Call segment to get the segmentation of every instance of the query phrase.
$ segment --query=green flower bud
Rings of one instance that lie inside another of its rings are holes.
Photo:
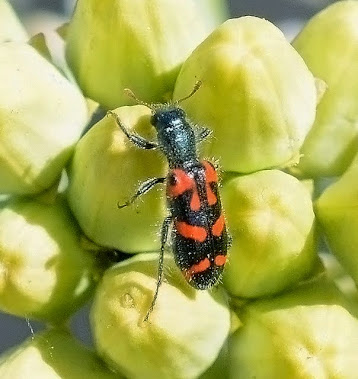
[[[293,177],[280,171],[268,170],[244,176],[234,178],[226,182],[222,190],[222,196],[229,232],[232,236],[233,241],[230,249],[229,262],[224,273],[224,286],[233,296],[250,297],[258,297],[276,293],[296,283],[309,275],[317,262],[313,207],[310,194],[303,184]]]
[[[311,196],[311,199],[314,196],[315,192],[315,184],[314,180],[310,179],[304,179],[299,181],[305,186],[306,190],[307,189]]]
[[[213,364],[213,365],[200,376],[199,379],[209,379],[228,378],[229,376],[229,347],[227,342],[226,341],[219,354],[219,355]]]
[[[0,209],[0,309],[11,314],[54,322],[61,321],[66,318],[88,299],[101,272],[97,265],[95,256],[84,251],[80,245],[80,232],[67,207],[63,200],[59,198],[52,204],[45,204],[35,201],[28,201],[22,200],[5,202]]]
[[[0,0],[0,43],[8,41],[12,41],[25,42],[28,40],[28,36],[22,24],[15,13],[11,6],[7,0]]]
[[[65,40],[62,34],[66,28],[66,23],[55,31],[44,33],[39,33],[31,37],[29,44],[33,47],[47,60],[52,64],[68,79],[72,82],[77,83],[67,63],[65,56]]]
[[[147,322],[144,319],[153,299],[156,282],[158,262],[158,254],[140,254],[113,267],[106,272],[97,291],[91,315],[95,342],[98,352],[113,368],[117,368],[129,378],[174,378],[196,378],[214,362],[228,334],[230,326],[230,312],[227,306],[227,300],[223,291],[216,287],[213,291],[197,291],[187,284],[171,258],[166,257],[164,261],[165,279],[160,288],[156,304]]]
[[[150,102],[161,101],[167,94],[172,92],[177,75],[183,62],[193,50],[206,36],[205,23],[193,0],[129,0],[109,0],[99,2],[95,0],[79,0],[67,32],[67,59],[82,89],[87,96],[97,101],[105,108],[112,109],[129,103],[129,99],[123,92],[124,88],[129,87],[142,99]]]
[[[117,204],[123,204],[131,198],[138,188],[139,184],[149,178],[165,176],[165,165],[160,153],[156,151],[145,151],[134,146],[119,128],[113,116],[108,116],[95,125],[80,141],[77,145],[71,168],[68,196],[71,208],[85,233],[88,237],[98,244],[113,247],[129,253],[137,252],[152,251],[160,247],[160,239],[158,233],[162,221],[166,214],[165,196],[159,194],[160,186],[146,194],[129,206],[119,209]],[[141,106],[123,107],[115,110],[121,121],[129,131],[135,132],[149,139],[153,139],[155,133],[149,122],[150,112],[148,108]]]
[[[357,249],[358,243],[358,236],[357,232],[358,224],[358,155],[350,167],[339,180],[327,188],[316,202],[315,206],[318,220],[322,226],[332,252],[335,254],[347,271],[353,278],[358,285],[358,253]]]
[[[230,342],[231,372],[231,377],[239,379],[256,378],[290,378],[294,379],[309,378],[355,378],[357,373],[358,337],[358,320],[352,314],[350,306],[334,286],[324,282],[317,282],[303,285],[297,290],[282,296],[252,303],[239,313],[244,325],[232,337]]]
[[[47,36],[43,33],[39,33],[33,36],[32,36],[28,43],[29,43],[29,45],[36,49],[36,51],[40,53],[44,58],[52,63],[51,60],[51,55],[50,48],[48,44]]]
[[[202,43],[194,51],[183,65],[177,80],[173,98],[178,99],[188,94],[196,81],[201,79],[202,85],[199,91],[189,99],[183,102],[183,106],[194,121],[207,126],[213,130],[215,137],[208,140],[203,150],[204,154],[220,158],[220,163],[225,171],[233,171],[246,173],[274,166],[286,165],[293,160],[297,159],[299,150],[314,120],[316,103],[316,91],[314,78],[307,68],[302,59],[287,41],[282,33],[268,21],[252,17],[244,17],[237,19],[229,20],[219,27]]]
[[[33,336],[22,344],[5,355],[0,361],[0,378],[5,379],[36,378],[37,379],[80,379],[84,378],[91,379],[119,379],[121,376],[116,375],[110,371],[94,353],[83,346],[70,335],[67,331],[59,329],[55,329]]]
[[[355,305],[358,315],[358,292],[357,287],[353,279],[348,275],[346,270],[343,267],[338,261],[334,255],[326,252],[327,253],[321,253],[320,256],[325,268],[327,277],[334,282],[337,287],[345,296],[351,300],[351,303]]]
[[[327,89],[317,108],[317,114],[315,122],[305,141],[301,151],[302,157],[298,166],[294,169],[298,174],[306,177],[333,176],[341,175],[349,165],[358,149],[358,109],[357,105],[358,89],[358,67],[356,63],[358,59],[358,1],[338,1],[312,18],[294,41],[293,45],[301,55],[314,75],[324,80],[327,85]]]
[[[195,0],[200,12],[209,32],[213,30],[218,26],[229,18],[229,11],[228,4],[226,0]]]
[[[25,44],[8,42],[0,45],[0,80],[1,84],[0,99],[0,193],[31,194],[40,192],[54,184],[71,155],[73,147],[80,135],[87,121],[87,109],[85,101],[78,89],[64,78],[60,73],[31,47]]]

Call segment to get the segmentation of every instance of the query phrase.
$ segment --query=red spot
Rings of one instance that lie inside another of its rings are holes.
[[[208,184],[207,182],[206,187],[208,203],[209,205],[213,205],[216,204],[217,200],[217,198],[215,194],[213,192],[211,188]]]
[[[207,233],[204,227],[187,224],[186,222],[178,221],[175,224],[176,230],[179,234],[185,238],[193,239],[194,240],[200,242],[204,242],[207,236]]]
[[[178,169],[173,169],[169,175],[169,183],[167,187],[167,192],[170,197],[174,198],[195,187],[195,183],[194,179],[187,174],[184,170]]]
[[[190,279],[192,275],[203,272],[209,268],[211,264],[208,258],[205,258],[198,263],[193,265],[188,269],[184,271],[184,274],[188,281]]]
[[[212,233],[213,235],[219,237],[222,233],[224,228],[225,222],[224,217],[222,214],[216,221],[212,227]]]
[[[206,180],[208,183],[217,182],[218,182],[218,178],[217,173],[214,167],[211,163],[207,161],[203,161],[203,165],[205,169],[206,173]]]
[[[203,161],[203,165],[205,169],[206,177],[205,175],[206,181],[206,188],[208,203],[209,205],[213,205],[216,204],[217,200],[217,196],[213,193],[210,183],[216,183],[218,182],[218,178],[217,173],[214,167],[211,163],[207,161]]]
[[[193,193],[190,204],[190,207],[192,211],[199,211],[200,209],[200,199],[198,194],[195,188],[195,191]]]
[[[222,255],[217,255],[219,256],[216,256],[214,261],[215,265],[219,266],[223,266],[226,262],[226,256]]]
[[[175,198],[181,195],[187,191],[191,190],[193,191],[191,200],[190,205],[191,210],[196,211],[200,210],[200,201],[196,185],[194,178],[187,174],[184,170],[180,169],[175,169],[170,172],[169,177],[169,182],[167,188],[167,193],[170,198]]]

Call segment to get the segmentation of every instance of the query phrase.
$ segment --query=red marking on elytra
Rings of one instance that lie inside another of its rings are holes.
[[[176,168],[171,173],[174,183],[169,183],[167,189],[168,197],[175,198],[181,195],[185,192],[191,190],[193,191],[192,197],[190,203],[190,208],[192,211],[196,211],[200,210],[200,201],[194,178],[189,175],[183,170]]]
[[[190,209],[193,211],[199,211],[200,209],[200,199],[195,187],[195,189],[194,192],[193,192],[190,204]]]
[[[216,204],[217,200],[217,198],[213,192],[211,188],[208,184],[207,182],[206,187],[208,203],[209,205],[213,205]]]
[[[192,196],[190,203],[190,209],[193,211],[199,211],[201,206],[196,184],[194,178],[187,174],[184,170],[180,169],[173,169],[171,174],[174,179],[174,183],[169,183],[167,190],[168,196],[172,198],[178,197],[187,191],[191,190],[193,191]]]
[[[185,238],[193,239],[194,240],[200,242],[204,242],[207,236],[207,232],[204,227],[199,226],[191,225],[183,221],[176,221],[175,224],[176,230],[179,234]]]
[[[192,265],[189,269],[185,270],[184,274],[187,279],[190,279],[192,275],[203,272],[209,268],[211,264],[208,258],[204,258],[204,259],[199,262],[199,263]]]
[[[194,179],[185,172],[184,170],[180,169],[173,169],[171,173],[171,174],[174,179],[174,183],[169,183],[167,187],[168,195],[169,196],[173,198],[177,197],[178,196],[195,187],[196,187]]]
[[[226,256],[224,255],[219,255],[217,256],[216,256],[214,261],[215,265],[219,266],[223,266],[226,262]]]
[[[217,182],[218,182],[218,176],[216,171],[214,167],[211,163],[207,161],[203,161],[203,163],[206,173],[206,179],[208,183]]]
[[[211,163],[207,161],[204,161],[203,164],[205,169],[206,177],[205,175],[206,181],[206,188],[208,203],[209,205],[213,205],[217,203],[217,198],[215,194],[214,194],[210,185],[210,183],[216,183],[218,182],[218,178],[217,173],[215,169]]]
[[[225,223],[224,216],[221,214],[219,218],[216,221],[212,227],[212,233],[213,235],[218,237],[222,234],[224,227]]]
[[[173,183],[169,182],[167,189],[167,193],[170,198],[175,198],[181,195],[187,191],[192,190],[192,195],[190,203],[190,209],[193,211],[200,211],[201,204],[196,184],[195,179],[187,173],[182,169],[177,168],[172,170],[169,178],[173,178]],[[217,183],[218,177],[215,169],[211,163],[207,161],[203,161],[203,165],[205,170],[205,179],[207,198],[209,205],[215,205],[217,202],[217,197],[214,193],[210,185],[212,183]]]

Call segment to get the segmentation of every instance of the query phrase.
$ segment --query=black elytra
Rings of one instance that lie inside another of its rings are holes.
[[[222,210],[218,188],[218,178],[214,165],[208,161],[200,161],[197,152],[197,144],[207,137],[210,133],[208,129],[193,126],[188,119],[184,110],[179,107],[179,103],[189,98],[199,89],[202,82],[198,81],[189,95],[175,102],[163,104],[149,104],[139,100],[129,89],[124,91],[139,104],[149,107],[152,111],[150,122],[155,127],[157,134],[157,142],[148,141],[136,134],[130,134],[117,115],[112,111],[107,112],[114,117],[118,125],[131,142],[141,149],[160,149],[167,159],[169,166],[169,172],[165,178],[152,178],[143,182],[131,199],[124,204],[117,207],[121,208],[130,205],[140,196],[147,192],[157,184],[166,182],[166,188],[169,216],[165,218],[162,226],[161,239],[157,284],[153,300],[144,320],[147,321],[156,301],[163,276],[163,267],[164,249],[168,238],[170,226],[173,225],[171,235],[174,257],[177,265],[190,285],[199,290],[206,290],[217,284],[221,277],[226,260],[229,239]]]

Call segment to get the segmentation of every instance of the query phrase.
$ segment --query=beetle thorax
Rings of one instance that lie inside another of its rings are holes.
[[[179,108],[174,108],[170,109],[157,111],[152,117],[151,121],[157,131],[159,145],[166,156],[170,167],[176,167],[181,166],[198,161],[196,151],[196,144],[194,132],[191,126],[185,117],[185,112]]]

